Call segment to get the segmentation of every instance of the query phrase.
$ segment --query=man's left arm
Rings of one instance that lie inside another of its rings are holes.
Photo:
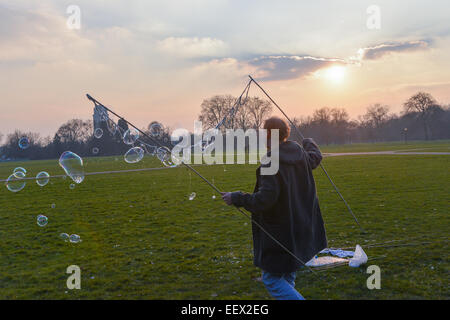
[[[232,204],[238,207],[243,207],[247,210],[253,213],[261,213],[265,211],[270,210],[277,201],[280,191],[277,175],[260,175],[260,185],[257,191],[252,194],[240,192],[236,192],[228,193],[224,194],[223,198],[228,204]],[[224,197],[228,197],[229,202],[228,200]]]

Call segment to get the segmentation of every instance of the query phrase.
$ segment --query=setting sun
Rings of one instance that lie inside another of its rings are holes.
[[[335,83],[340,83],[344,80],[346,72],[346,71],[345,67],[341,66],[333,66],[326,70],[325,75],[326,79],[327,79]]]

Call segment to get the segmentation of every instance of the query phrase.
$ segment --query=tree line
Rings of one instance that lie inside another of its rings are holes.
[[[419,92],[403,103],[403,111],[399,114],[390,113],[389,106],[378,104],[370,105],[366,110],[364,114],[355,119],[350,118],[345,108],[333,108],[325,107],[315,110],[312,115],[303,117],[296,117],[292,119],[294,125],[298,127],[305,137],[312,137],[320,144],[338,144],[364,142],[373,142],[407,140],[423,140],[450,139],[450,106],[439,105],[429,93]],[[72,119],[61,125],[53,137],[42,137],[37,133],[16,131],[7,135],[4,143],[0,148],[0,160],[27,159],[45,159],[58,158],[62,152],[69,150],[83,156],[102,156],[123,154],[131,147],[123,143],[121,132],[127,130],[128,126],[122,118],[117,122],[122,131],[110,132],[110,126],[105,122],[101,122],[100,127],[104,133],[99,139],[93,136],[94,125],[92,120]],[[257,129],[262,127],[264,120],[272,114],[273,110],[271,103],[258,97],[250,97],[235,111],[233,116],[229,116],[237,98],[230,95],[216,95],[203,101],[198,119],[202,121],[204,129],[214,128],[225,118],[223,128]],[[162,126],[162,133],[156,138],[161,144],[170,146],[170,128]],[[29,147],[25,149],[21,149],[18,144],[20,137],[28,137]],[[143,131],[149,134],[153,120]],[[291,134],[295,138],[295,133],[292,129]],[[3,136],[0,132],[0,141]],[[97,148],[98,152],[92,152]]]

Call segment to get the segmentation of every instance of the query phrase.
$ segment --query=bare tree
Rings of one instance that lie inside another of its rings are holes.
[[[432,107],[436,105],[436,100],[428,93],[422,92],[418,92],[418,93],[409,98],[404,104],[405,113],[417,113],[421,119],[425,137],[425,141],[429,139],[429,127],[428,120],[432,110]]]
[[[388,106],[384,106],[378,103],[368,107],[365,115],[363,115],[363,116],[367,122],[371,124],[375,129],[379,129],[389,118],[389,108]]]
[[[244,130],[244,131],[253,126],[253,124],[251,120],[251,113],[247,103],[246,105],[241,105],[236,112],[234,116],[234,124],[235,128],[240,128]]]
[[[334,108],[330,110],[331,116],[331,128],[333,132],[333,143],[345,143],[346,140],[348,140],[349,122],[349,116],[347,112],[344,108]]]
[[[326,107],[323,107],[323,108],[315,110],[312,117],[312,123],[315,127],[319,127],[320,129],[318,133],[318,137],[327,144],[329,144],[331,139],[332,132],[331,124],[330,126],[331,118],[331,112],[330,108]]]
[[[201,105],[201,112],[198,119],[202,121],[204,129],[213,128],[218,125],[223,118],[229,113],[235,102],[236,98],[230,95],[217,95],[210,98],[204,100]],[[226,127],[234,127],[234,123],[233,119],[228,119]]]
[[[72,119],[67,122],[60,127],[56,133],[59,137],[59,141],[63,143],[73,144],[74,143],[82,143],[87,141],[92,135],[93,125],[91,120],[85,121],[78,119]]]
[[[382,105],[378,103],[367,107],[365,114],[361,116],[361,124],[370,132],[369,136],[374,140],[379,140],[381,135],[381,131],[382,127],[386,124],[389,119],[389,107]]]
[[[261,128],[265,119],[271,114],[272,110],[272,106],[270,102],[262,99],[258,97],[252,97],[247,100],[246,104],[247,110],[248,108],[248,113],[251,118],[251,126],[256,129]]]
[[[312,120],[317,123],[320,124],[325,124],[330,122],[331,118],[331,111],[328,107],[324,107],[320,109],[316,109],[313,113]]]

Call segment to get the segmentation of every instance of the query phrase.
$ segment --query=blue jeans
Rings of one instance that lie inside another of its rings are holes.
[[[262,277],[262,281],[272,297],[278,300],[305,300],[303,296],[295,289],[295,284],[296,272],[281,274],[270,273],[263,271]]]

